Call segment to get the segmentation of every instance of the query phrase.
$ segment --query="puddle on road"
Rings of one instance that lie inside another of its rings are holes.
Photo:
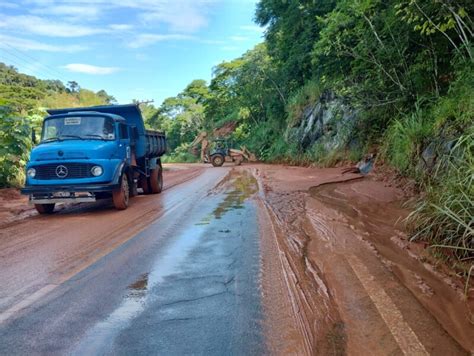
[[[227,188],[227,192],[224,192],[225,197],[213,211],[213,212],[194,225],[200,226],[201,225],[209,225],[213,218],[220,219],[224,216],[226,212],[237,209],[244,209],[243,202],[254,194],[258,192],[258,183],[254,176],[246,170],[238,172],[232,169],[222,182],[223,186]]]
[[[236,209],[243,209],[243,202],[258,191],[258,185],[257,181],[253,175],[245,170],[240,172],[232,171],[229,174],[231,181],[232,186],[232,190],[225,193],[226,197],[218,206],[213,212],[214,218],[219,219],[228,211]]]
[[[130,291],[129,297],[134,298],[142,298],[145,296],[146,292],[148,289],[148,278],[149,274],[145,273],[135,282],[131,284],[128,288]]]
[[[72,354],[78,355],[91,354],[103,354],[107,352],[118,334],[129,326],[134,319],[144,312],[148,303],[155,296],[149,292],[163,282],[165,278],[177,272],[180,265],[184,263],[189,253],[196,247],[214,219],[221,219],[228,211],[245,208],[242,203],[258,191],[257,181],[248,171],[237,172],[233,170],[225,178],[223,196],[219,193],[220,201],[211,212],[202,211],[203,216],[198,223],[191,225],[175,237],[165,249],[165,253],[158,257],[150,272],[143,274],[134,282],[128,286],[128,292],[121,305],[116,309],[104,320],[96,324],[85,336],[77,346]],[[229,233],[230,229],[221,232]]]

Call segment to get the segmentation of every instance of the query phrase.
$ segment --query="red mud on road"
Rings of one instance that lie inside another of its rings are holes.
[[[229,177],[242,174],[243,188],[255,186],[247,183],[249,172],[255,177],[259,192],[256,196],[258,206],[261,242],[262,294],[266,319],[264,325],[270,354],[317,354],[328,355],[351,354],[406,354],[460,355],[474,352],[473,299],[464,299],[459,281],[444,274],[427,262],[424,246],[408,242],[402,221],[408,212],[400,206],[405,196],[401,190],[370,176],[363,178],[354,174],[341,175],[341,168],[320,169],[254,164],[233,168]],[[5,279],[0,283],[3,288],[0,307],[5,307],[47,283],[46,287],[60,283],[121,245],[164,213],[166,207],[150,196],[139,196],[131,200],[131,208],[117,213],[109,201],[88,205],[61,206],[58,212],[49,217],[39,216],[15,190],[2,190],[0,194],[0,268]],[[187,181],[204,183],[202,172],[207,168],[219,175],[226,169],[200,165],[168,165],[164,173],[165,189]],[[225,179],[212,188],[216,192],[227,183]]]
[[[0,227],[3,227],[8,224],[25,218],[36,214],[36,210],[28,204],[28,198],[21,195],[18,189],[10,188],[6,189],[0,189]]]
[[[9,192],[15,199],[11,204],[31,213],[19,216],[11,212],[8,220],[4,220],[0,230],[0,286],[0,308],[9,306],[16,300],[20,300],[48,283],[59,284],[109,253],[135,235],[164,213],[166,209],[161,202],[152,195],[148,196],[140,195],[132,199],[130,207],[126,211],[117,212],[109,200],[86,204],[63,205],[53,215],[41,216],[29,206],[24,198],[17,196],[15,191]],[[164,171],[164,190],[197,177],[204,171],[201,166],[174,165]]]
[[[39,215],[33,205],[28,204],[28,197],[24,195],[21,195],[19,189],[10,188],[5,189],[0,189],[0,228],[5,228],[16,223],[20,222],[26,218],[34,217]],[[203,166],[199,165],[173,164],[164,164],[164,189],[168,189],[175,185],[179,184],[192,178],[197,174],[195,173],[202,171]],[[70,208],[71,205],[58,204],[55,210],[60,211],[66,208]]]
[[[464,299],[460,282],[446,276],[424,261],[424,251],[420,245],[408,242],[402,221],[408,212],[401,207],[404,192],[370,177],[361,178],[357,175],[341,175],[339,168],[324,169],[260,165],[253,168],[263,192],[260,197],[262,209],[260,218],[262,233],[264,303],[268,317],[267,328],[270,352],[276,354],[429,354],[442,355],[465,354],[474,350],[474,327],[471,321],[473,301]]]

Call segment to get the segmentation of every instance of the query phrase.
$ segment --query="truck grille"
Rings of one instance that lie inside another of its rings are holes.
[[[66,179],[89,178],[93,176],[90,169],[94,166],[93,164],[77,163],[66,163],[60,164],[57,163],[53,164],[47,164],[35,166],[34,167],[36,170],[36,174],[35,179],[43,180],[62,179]]]

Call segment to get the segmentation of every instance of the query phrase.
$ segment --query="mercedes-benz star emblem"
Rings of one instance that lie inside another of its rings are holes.
[[[64,165],[61,165],[57,166],[55,171],[57,176],[57,177],[61,178],[65,178],[68,174],[68,169]]]

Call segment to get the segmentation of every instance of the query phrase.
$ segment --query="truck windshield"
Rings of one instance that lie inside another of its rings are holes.
[[[42,142],[47,141],[67,139],[88,139],[111,140],[115,140],[114,126],[113,119],[99,116],[68,116],[66,117],[52,118],[45,120],[42,133]]]

